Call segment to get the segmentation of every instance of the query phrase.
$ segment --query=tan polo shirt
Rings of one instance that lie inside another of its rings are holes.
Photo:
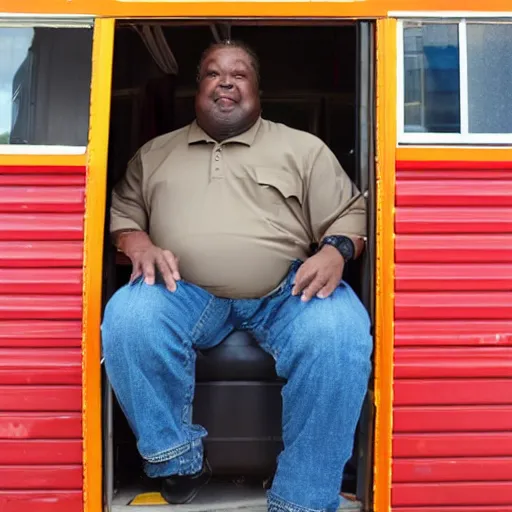
[[[213,140],[195,123],[150,141],[141,148],[129,163],[126,175],[114,189],[111,212],[111,231],[134,229],[147,231],[156,246],[170,250],[179,257],[182,278],[204,288],[217,296],[233,298],[255,298],[264,296],[280,284],[293,260],[307,258],[310,245],[331,234],[364,236],[366,224],[364,199],[345,173],[334,155],[322,141],[313,135],[270,121],[260,119],[247,132],[219,143]]]

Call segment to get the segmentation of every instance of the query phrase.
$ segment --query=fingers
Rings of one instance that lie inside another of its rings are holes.
[[[300,295],[303,290],[311,283],[315,276],[316,272],[308,267],[306,264],[303,264],[296,273],[294,285],[292,289],[292,295],[297,296],[295,295]]]
[[[181,279],[178,266],[178,259],[174,254],[167,250],[165,250],[164,252],[163,250],[163,255],[172,273],[172,276],[175,281],[177,281]]]
[[[169,263],[167,259],[162,252],[156,256],[156,263],[161,273],[165,283],[168,290],[172,292],[176,291],[176,283]]]
[[[156,276],[156,266],[161,274],[168,290],[173,292],[177,289],[176,281],[181,279],[178,267],[178,258],[172,252],[154,247],[141,255],[136,255],[132,261],[133,267],[130,279],[131,283],[141,276],[144,276],[144,282],[149,285],[155,284]]]
[[[338,285],[339,284],[337,280],[329,280],[327,284],[320,289],[316,294],[317,298],[324,299],[328,297],[334,292]]]
[[[315,296],[321,299],[329,297],[337,287],[342,278],[344,263],[343,258],[338,251],[326,245],[325,249],[307,259],[307,261],[301,265],[296,274],[295,281],[292,291],[292,295],[296,296],[300,294],[302,302],[308,302]]]
[[[130,285],[142,275],[142,267],[140,262],[139,261],[135,261],[133,262],[132,263],[132,272],[130,278]]]
[[[310,283],[303,291],[301,298],[302,302],[307,302],[315,296],[326,286],[328,282],[328,278],[321,275],[322,274],[317,274],[313,280]]]
[[[324,277],[317,269],[310,268],[306,263],[299,268],[295,278],[295,283],[292,291],[292,295],[301,295],[301,299],[303,302],[307,302],[319,292],[328,282],[328,277]]]
[[[149,285],[153,285],[155,282],[155,266],[153,258],[145,258],[141,263],[142,268],[142,272],[144,276],[144,282]]]

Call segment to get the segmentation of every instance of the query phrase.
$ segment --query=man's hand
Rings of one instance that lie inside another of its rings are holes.
[[[336,248],[329,245],[324,245],[320,251],[306,260],[300,267],[296,274],[294,286],[292,290],[292,295],[298,295],[302,293],[301,301],[307,302],[315,296],[322,299],[330,296],[339,284],[341,280],[345,263],[344,258]]]
[[[120,232],[115,237],[115,241],[118,248],[129,257],[132,263],[132,273],[129,281],[132,282],[143,275],[146,284],[151,285],[155,284],[155,265],[158,267],[166,284],[167,289],[173,293],[176,289],[176,281],[181,279],[178,268],[178,259],[171,251],[162,249],[154,245],[148,235],[142,231],[132,231],[128,232]]]

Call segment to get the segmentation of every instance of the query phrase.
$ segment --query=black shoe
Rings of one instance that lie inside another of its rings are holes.
[[[263,489],[266,491],[270,490],[272,486],[275,475],[275,472],[268,477],[268,478],[263,481]]]
[[[212,475],[212,470],[206,458],[204,458],[203,465],[201,471],[193,475],[171,476],[163,479],[161,489],[161,496],[170,504],[188,504],[195,498],[201,488],[208,483]]]

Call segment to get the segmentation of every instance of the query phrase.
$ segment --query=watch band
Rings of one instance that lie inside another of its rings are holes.
[[[340,235],[331,235],[324,238],[320,244],[319,249],[320,249],[325,245],[330,245],[336,248],[340,253],[346,262],[354,259],[355,255],[355,245],[351,238],[346,236]]]

